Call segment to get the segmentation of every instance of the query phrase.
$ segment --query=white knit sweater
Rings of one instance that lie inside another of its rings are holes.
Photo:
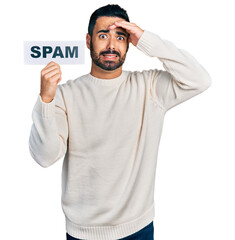
[[[74,237],[91,240],[112,240],[122,238],[138,231],[154,220],[154,193],[156,166],[159,145],[165,113],[171,108],[205,91],[211,84],[211,79],[207,71],[186,51],[178,48],[172,43],[145,29],[136,47],[150,57],[157,57],[163,64],[164,70],[153,69],[141,71],[123,71],[119,77],[112,79],[102,79],[94,77],[90,73],[58,85],[55,98],[49,103],[43,102],[39,94],[32,113],[33,122],[29,139],[29,147],[32,158],[43,167],[48,167],[63,157],[62,184],[62,208],[65,215],[67,233]]]

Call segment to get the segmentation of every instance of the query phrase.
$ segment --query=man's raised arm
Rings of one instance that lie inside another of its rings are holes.
[[[148,80],[151,81],[150,93],[153,99],[165,110],[167,110],[206,90],[211,84],[211,79],[209,74],[199,62],[190,54],[186,51],[178,48],[171,42],[167,40],[164,40],[157,35],[149,31],[142,29],[134,23],[132,23],[125,21],[118,21],[109,27],[109,29],[120,27],[124,28],[130,35],[128,41],[130,42],[140,50],[150,57],[157,57],[163,64],[166,71],[156,69],[152,70],[146,71]]]
[[[209,74],[199,62],[190,54],[186,51],[182,49],[177,48],[171,41],[164,40],[157,35],[149,31],[145,30],[138,42],[136,47],[147,55],[152,57],[156,57],[163,63],[163,67],[167,70],[166,71],[155,69],[149,71],[150,75],[151,87],[151,95],[166,111],[173,107],[193,97],[206,90],[211,84],[211,79]]]
[[[37,100],[34,106],[32,113],[32,118],[33,122],[29,138],[29,150],[31,155],[36,162],[43,167],[47,167],[51,165],[61,158],[65,153],[67,149],[68,128],[66,108],[65,107],[61,85],[56,86],[61,79],[61,72],[59,75],[60,70],[57,64],[51,61],[47,66],[42,73],[41,88],[41,92],[38,96]]]

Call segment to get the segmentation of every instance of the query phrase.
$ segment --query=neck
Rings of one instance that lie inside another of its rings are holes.
[[[105,79],[112,79],[118,77],[122,74],[122,66],[112,71],[108,71],[101,68],[94,64],[92,60],[92,65],[90,74],[95,77]]]

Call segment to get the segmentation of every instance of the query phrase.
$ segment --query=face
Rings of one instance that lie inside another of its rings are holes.
[[[118,27],[111,30],[107,28],[116,21],[124,21],[124,19],[116,17],[99,17],[96,21],[93,31],[93,36],[91,40],[89,33],[87,36],[87,46],[90,50],[90,53],[93,63],[104,70],[112,71],[122,66],[123,62],[124,63],[129,46],[128,38],[128,34],[125,29]]]

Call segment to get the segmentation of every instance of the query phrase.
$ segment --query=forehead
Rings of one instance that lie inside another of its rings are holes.
[[[96,23],[94,27],[94,31],[98,31],[102,29],[108,29],[108,26],[113,24],[117,21],[125,21],[124,19],[117,17],[113,17],[101,16],[103,17],[99,17],[96,21]],[[114,29],[119,29],[124,31],[125,32],[124,28],[118,27]]]

